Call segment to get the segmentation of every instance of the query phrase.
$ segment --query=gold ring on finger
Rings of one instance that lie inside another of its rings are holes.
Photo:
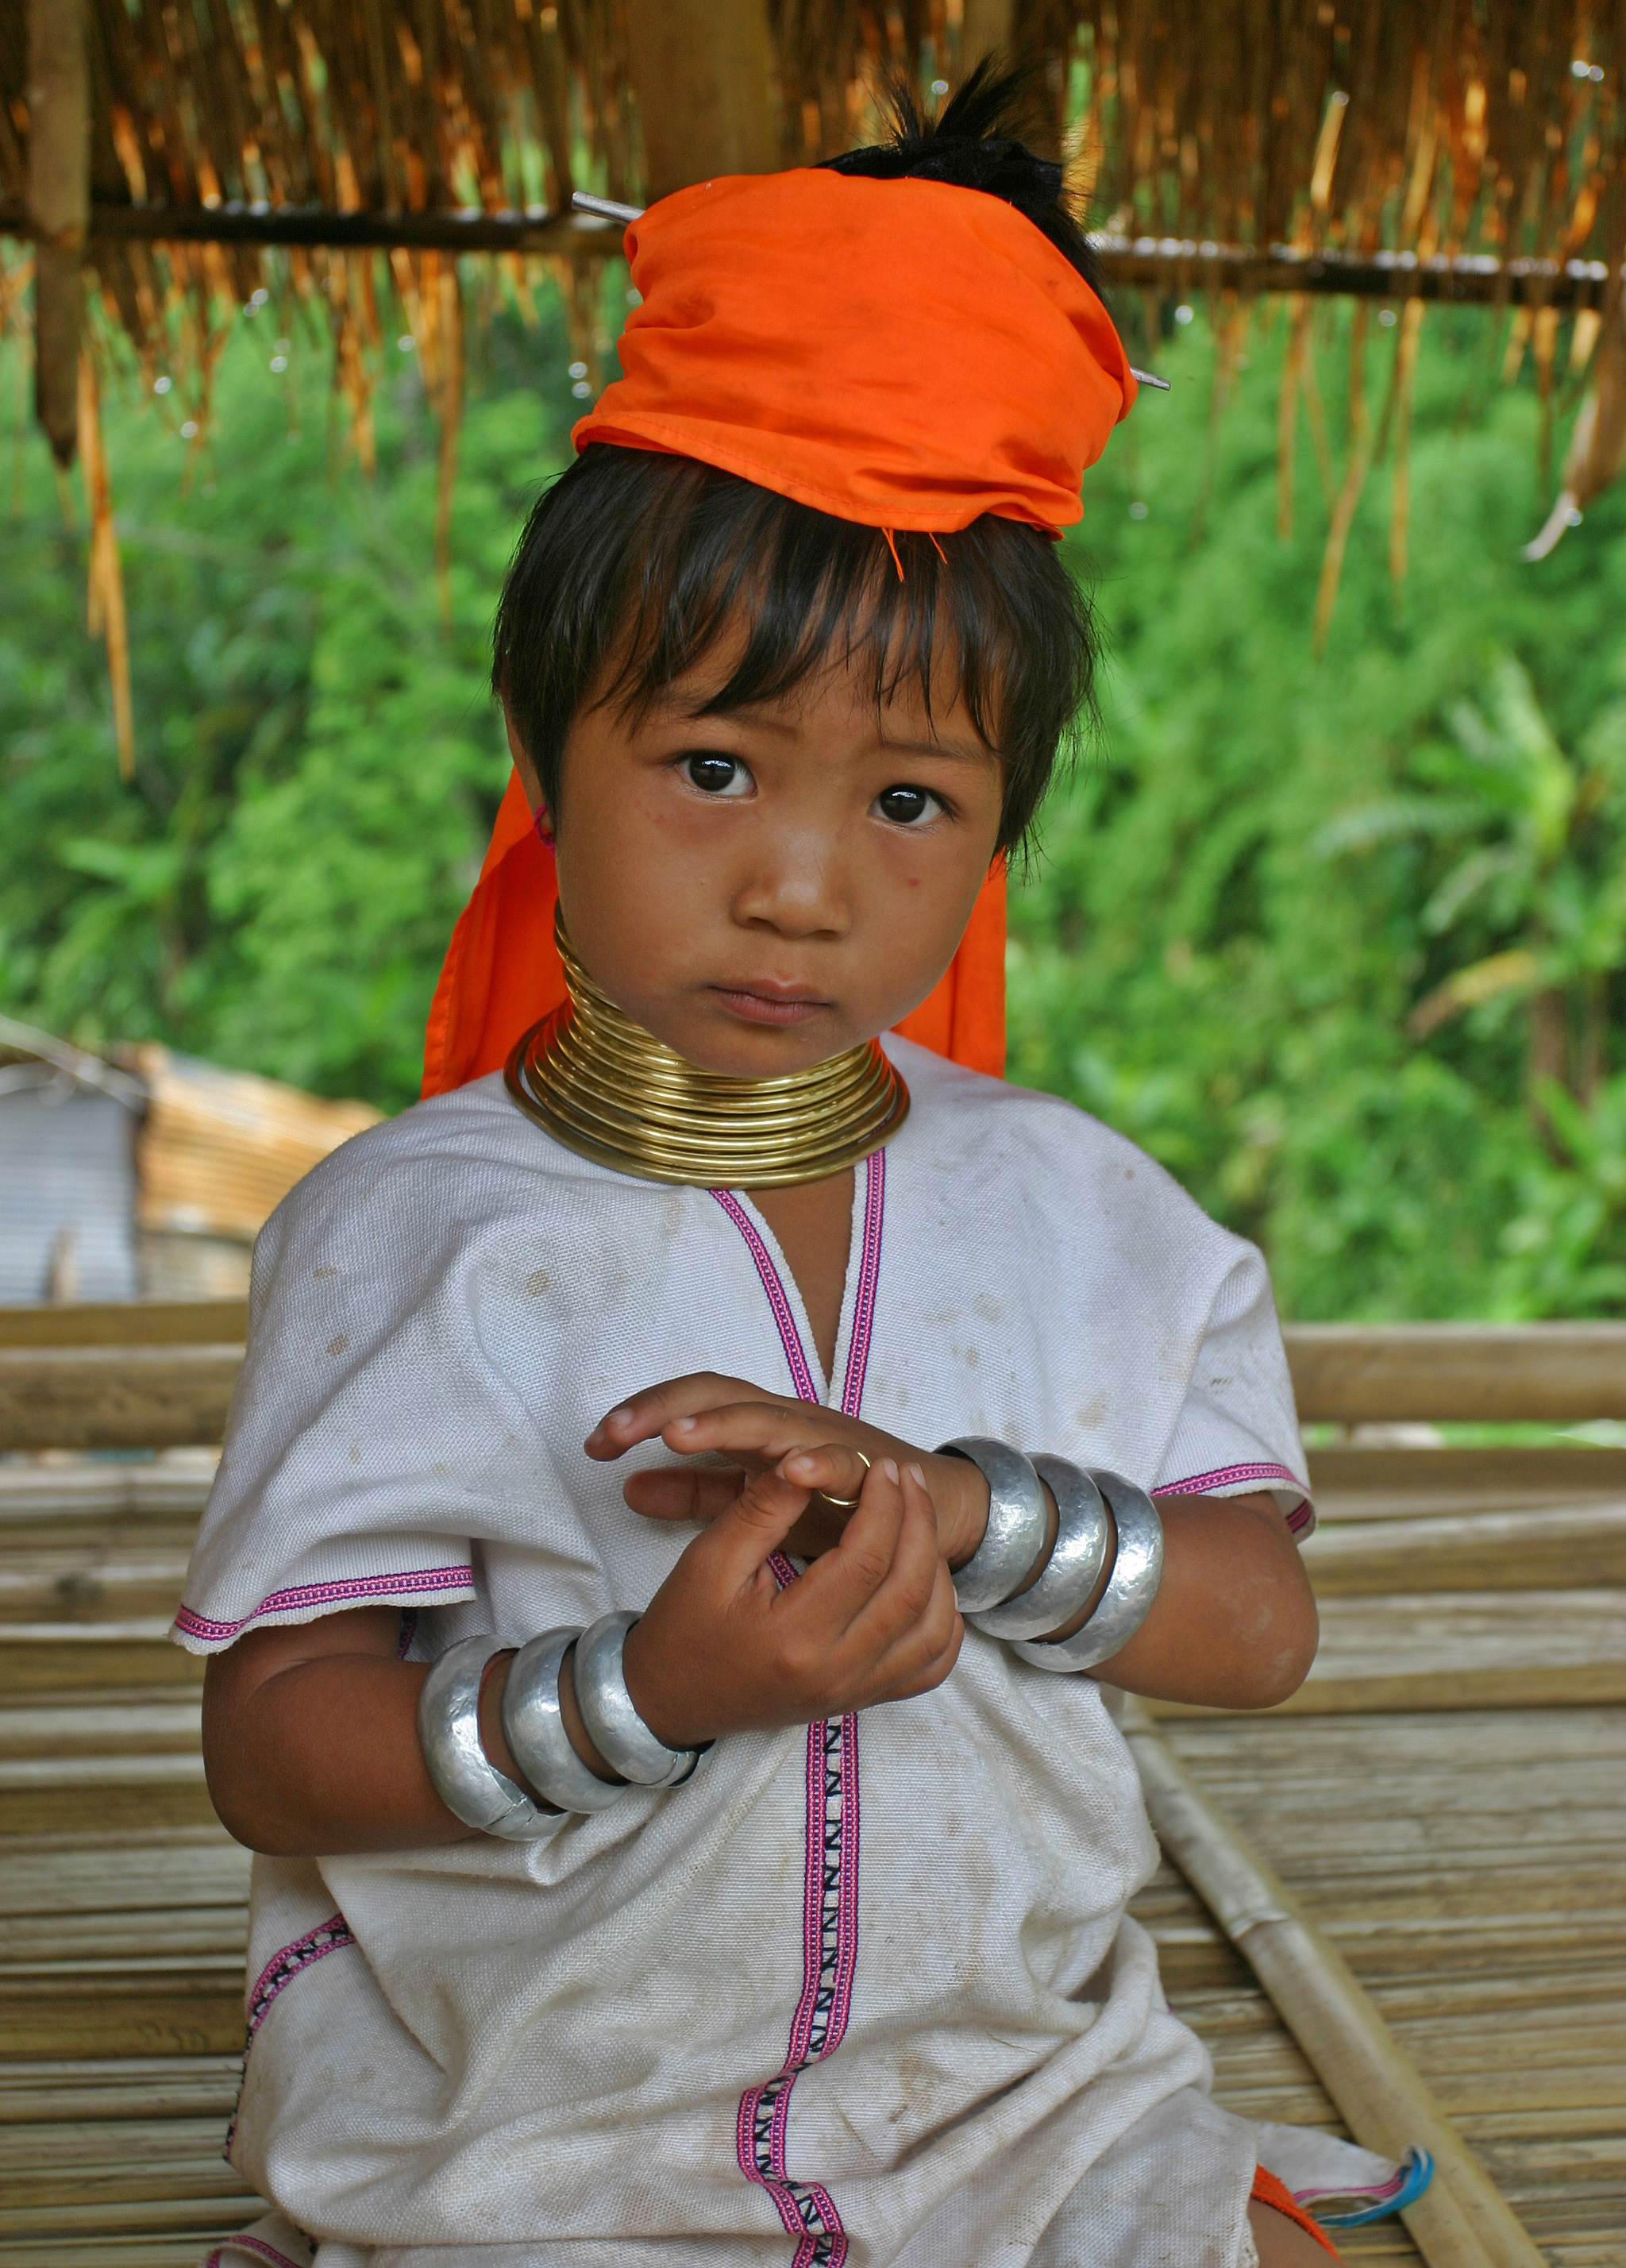
[[[843,1509],[855,1509],[860,1501],[860,1495],[856,1495],[850,1498],[841,1498],[821,1490],[820,1493],[828,1504]],[[866,1476],[872,1469],[871,1461],[865,1454],[855,1449],[850,1452],[858,1458],[864,1467]]]

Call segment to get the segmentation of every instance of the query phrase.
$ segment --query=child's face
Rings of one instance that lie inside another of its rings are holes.
[[[604,704],[578,713],[566,741],[555,829],[561,897],[572,946],[591,976],[627,1014],[696,1066],[720,1074],[761,1079],[815,1064],[894,1026],[930,993],[953,957],[993,856],[1002,809],[1002,772],[945,680],[931,723],[916,681],[877,712],[871,681],[837,666],[783,701],[710,718],[694,712],[726,678],[734,654],[719,649],[669,699],[640,718]],[[517,745],[513,751],[535,807],[541,802],[534,775]]]

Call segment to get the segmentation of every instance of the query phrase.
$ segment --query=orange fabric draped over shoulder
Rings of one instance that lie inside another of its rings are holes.
[[[626,231],[625,247],[637,294],[619,348],[623,373],[572,433],[578,451],[595,442],[692,458],[841,519],[879,530],[949,534],[990,513],[1056,533],[1081,517],[1080,481],[1137,397],[1123,348],[1098,296],[1036,226],[996,195],[926,180],[879,180],[801,168],[776,175],[719,178],[664,199]],[[518,1037],[565,997],[551,925],[557,891],[552,851],[538,838],[517,778],[510,783],[479,883],[454,932],[429,1019],[423,1094],[440,1094],[501,1066]],[[906,1035],[964,1065],[997,1076],[1004,1071],[1005,887],[1003,863],[990,873],[955,959],[933,994],[900,1027]]]
[[[431,1006],[426,1035],[423,1095],[442,1094],[502,1067],[520,1035],[565,999],[565,983],[553,934],[557,885],[553,852],[539,837],[517,775],[512,775],[504,799],[479,881],[455,927]],[[934,991],[899,1027],[905,1036],[967,1067],[997,1077],[1003,1072],[1005,1049],[1004,1006],[1005,884],[1003,865],[990,873],[954,960]]]

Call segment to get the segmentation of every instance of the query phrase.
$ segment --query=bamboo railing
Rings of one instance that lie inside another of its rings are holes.
[[[152,1448],[219,1442],[241,1358],[247,1318],[244,1301],[220,1301],[186,1306],[145,1305],[0,1310],[0,1452],[35,1448]],[[1348,1425],[1400,1420],[1489,1423],[1519,1420],[1558,1425],[1626,1418],[1626,1324],[1599,1322],[1514,1326],[1446,1324],[1290,1326],[1284,1334],[1302,1421]]]

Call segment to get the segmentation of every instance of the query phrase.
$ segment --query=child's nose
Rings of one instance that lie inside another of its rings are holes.
[[[735,895],[735,918],[746,924],[763,924],[789,937],[844,936],[851,926],[851,908],[841,860],[832,845],[801,839],[777,848],[772,857],[757,864]]]

